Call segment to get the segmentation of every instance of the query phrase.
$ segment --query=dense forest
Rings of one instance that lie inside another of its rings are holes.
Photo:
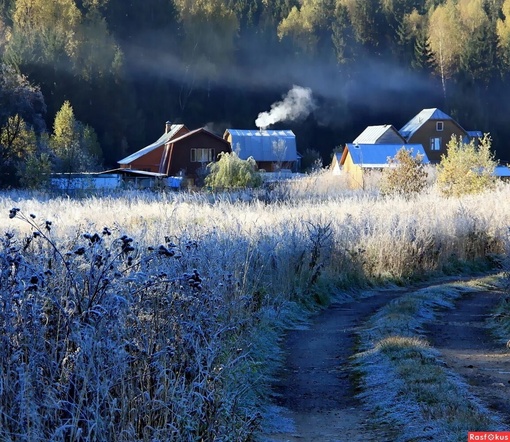
[[[277,123],[274,127],[295,130],[299,150],[315,149],[327,163],[334,148],[351,140],[370,124],[394,124],[398,129],[424,107],[439,107],[459,121],[466,129],[490,132],[499,160],[510,161],[507,139],[510,135],[509,113],[510,43],[510,0],[0,0],[0,52],[2,59],[0,86],[0,155],[3,159],[4,185],[30,184],[30,170],[73,170],[115,167],[117,160],[159,138],[166,120],[184,123],[191,129],[204,125],[220,134],[228,127],[254,128],[258,114],[267,110],[295,85],[312,89],[314,110],[300,120]],[[35,158],[27,165],[26,157]]]

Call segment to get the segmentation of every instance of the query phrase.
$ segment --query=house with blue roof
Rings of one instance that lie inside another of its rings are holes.
[[[439,163],[442,155],[446,155],[447,145],[453,136],[460,137],[465,143],[469,143],[473,139],[483,136],[480,131],[470,131],[466,130],[456,121],[450,116],[437,108],[431,108],[422,110],[400,129],[399,133],[405,139],[407,143],[422,144],[431,163]]]
[[[261,130],[257,129],[251,130],[231,129],[227,129],[222,137],[230,143],[232,151],[237,153],[240,159],[247,160],[250,156],[255,160],[259,169],[269,172],[273,172],[285,169],[297,171],[299,158],[296,146],[296,141],[295,134],[290,130]]]
[[[366,173],[371,171],[384,169],[391,166],[388,160],[395,157],[398,151],[403,148],[411,150],[413,157],[420,156],[423,164],[429,164],[429,160],[425,151],[421,144],[407,144],[403,143],[397,144],[368,144],[348,143],[345,147],[340,158],[339,163],[343,174],[347,176],[351,188],[364,188],[364,178]]]

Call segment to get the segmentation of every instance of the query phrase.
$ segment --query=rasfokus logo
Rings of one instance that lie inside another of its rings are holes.
[[[468,432],[468,442],[471,441],[510,441],[510,432]]]

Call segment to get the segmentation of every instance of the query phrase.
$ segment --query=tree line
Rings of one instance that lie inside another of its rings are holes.
[[[318,102],[317,111],[305,121],[286,123],[297,131],[300,151],[316,147],[325,159],[334,146],[350,140],[360,128],[369,124],[404,123],[419,110],[412,106],[440,107],[467,126],[491,133],[500,155],[504,155],[504,139],[510,135],[505,115],[509,109],[505,99],[510,68],[510,0],[83,0],[0,0],[0,53],[2,64],[0,84],[0,153],[3,159],[1,186],[26,185],[31,170],[76,171],[115,166],[117,160],[159,137],[167,118],[194,127],[206,125],[219,132],[227,127],[252,127],[258,113],[265,110],[294,83],[311,87]]]

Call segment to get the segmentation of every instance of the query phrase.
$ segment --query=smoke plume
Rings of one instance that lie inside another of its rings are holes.
[[[314,110],[315,106],[311,89],[294,85],[292,89],[284,96],[282,101],[277,102],[271,105],[271,111],[259,113],[258,117],[255,122],[257,127],[264,129],[271,125],[281,121],[287,121],[305,118]]]

